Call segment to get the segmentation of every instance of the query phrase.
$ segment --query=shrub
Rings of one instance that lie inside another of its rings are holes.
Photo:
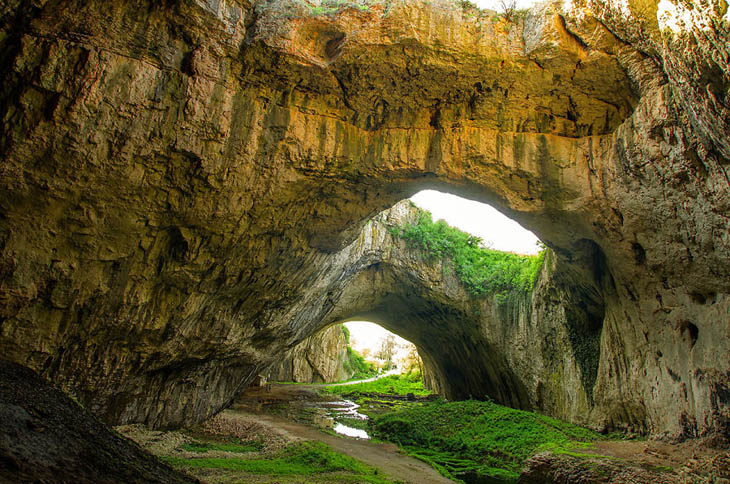
[[[530,291],[533,287],[539,271],[543,263],[545,251],[536,256],[522,255],[494,250],[483,247],[481,239],[450,226],[442,220],[433,222],[430,212],[419,209],[417,222],[391,228],[391,234],[406,240],[409,245],[423,250],[430,259],[445,259],[449,260],[457,277],[470,293],[476,296],[494,295],[501,301],[511,294]]]
[[[374,364],[366,362],[362,356],[348,345],[346,349],[346,355],[343,363],[343,367],[348,374],[352,374],[351,378],[356,379],[362,379],[369,378],[378,374]]]

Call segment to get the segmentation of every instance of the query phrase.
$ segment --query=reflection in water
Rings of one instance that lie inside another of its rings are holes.
[[[342,419],[346,421],[358,420],[363,421],[368,420],[367,416],[358,412],[359,405],[349,400],[338,400],[340,401],[317,402],[311,406],[320,409],[325,412],[321,419],[314,419],[318,426],[331,428],[338,434],[354,438],[369,439],[367,431],[343,424],[338,421]]]
[[[369,439],[369,436],[365,430],[358,429],[346,426],[339,423],[336,423],[333,429],[336,433],[350,437],[365,439]]]

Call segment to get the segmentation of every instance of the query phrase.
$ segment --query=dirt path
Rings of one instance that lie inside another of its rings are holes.
[[[288,437],[301,439],[322,441],[327,444],[335,450],[351,456],[379,469],[393,479],[415,484],[433,484],[452,483],[454,482],[440,475],[429,465],[419,460],[400,453],[396,445],[385,443],[375,443],[370,441],[336,436],[325,433],[313,427],[288,420],[277,416],[265,414],[248,414],[239,410],[229,410],[228,412],[240,413],[245,416],[254,416],[260,424],[274,427]]]
[[[264,412],[263,407],[277,403],[286,404],[293,401],[314,399],[316,395],[312,385],[287,385],[273,384],[268,388],[249,388],[226,413],[237,414],[247,418],[254,418],[260,423],[281,432],[285,437],[320,441],[326,443],[335,450],[344,453],[379,469],[390,478],[414,484],[431,484],[452,483],[455,482],[442,476],[428,464],[412,457],[400,453],[396,445],[387,443],[376,443],[371,441],[337,436],[326,433],[315,427]]]
[[[391,375],[399,374],[399,370],[395,369],[367,379],[358,380],[341,382],[337,383],[329,383],[307,384],[301,386],[316,388],[338,386],[351,385],[369,382],[373,381],[390,376]]]

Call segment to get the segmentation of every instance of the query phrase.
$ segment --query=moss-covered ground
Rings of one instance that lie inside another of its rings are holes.
[[[474,400],[454,402],[437,400],[374,417],[369,421],[368,430],[374,437],[396,443],[410,454],[429,462],[446,476],[457,480],[466,475],[476,478],[492,478],[507,482],[515,482],[525,460],[535,454],[547,450],[560,453],[580,454],[582,449],[592,446],[593,442],[604,438],[599,434],[540,414],[512,409],[494,403]]]
[[[387,394],[397,396],[405,396],[409,394],[416,396],[425,396],[430,394],[431,392],[423,387],[420,377],[414,378],[407,375],[390,375],[373,381],[348,385],[343,385],[323,387],[321,391],[326,393],[351,396],[357,397],[358,395],[377,394]]]
[[[163,459],[175,467],[196,474],[196,470],[207,470],[204,476],[209,479],[214,475],[217,482],[251,482],[289,482],[328,483],[332,482],[355,483],[389,484],[394,482],[383,477],[378,470],[344,454],[334,451],[324,443],[312,441],[294,442],[271,454],[250,454],[248,450],[236,449],[227,451],[228,456],[217,453],[207,456],[205,451],[195,450],[201,454],[194,457],[167,456]],[[218,446],[203,442],[186,445],[200,450],[209,447],[209,451],[223,450]]]
[[[422,386],[421,380],[406,376],[395,375],[390,377],[355,385],[328,387],[325,391],[342,395],[361,404],[360,412],[371,417],[364,426],[373,438],[398,444],[408,454],[430,463],[445,476],[460,482],[515,482],[525,460],[537,453],[548,450],[576,455],[605,437],[595,432],[536,413],[512,409],[492,402],[471,400],[455,402],[418,398],[411,400],[399,398],[408,394],[422,397],[431,393]]]

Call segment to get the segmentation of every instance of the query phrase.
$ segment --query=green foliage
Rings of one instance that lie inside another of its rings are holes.
[[[500,479],[508,482],[516,480],[524,460],[541,451],[567,452],[591,446],[590,442],[603,438],[599,434],[540,414],[512,409],[491,402],[475,401],[445,402],[441,400],[375,417],[370,421],[369,430],[372,436],[399,444],[410,454],[431,463],[448,477],[458,479],[458,475],[469,474]]]
[[[539,271],[544,261],[544,250],[538,256],[521,255],[484,248],[481,239],[452,227],[441,220],[433,222],[430,212],[419,210],[417,223],[391,228],[391,234],[403,238],[411,245],[422,250],[432,259],[448,259],[453,266],[455,274],[470,293],[476,296],[495,295],[499,301],[503,301],[511,294],[530,291],[533,287]]]
[[[187,468],[227,469],[246,472],[252,474],[276,476],[293,475],[306,475],[310,476],[336,472],[354,474],[357,482],[367,482],[375,484],[388,484],[392,482],[379,476],[379,471],[353,458],[335,451],[324,443],[311,441],[305,441],[292,444],[281,450],[269,458],[263,459],[228,458],[199,458],[187,459],[175,457],[164,458],[173,466]],[[352,479],[342,479],[348,481]]]
[[[456,2],[464,11],[475,10],[479,11],[479,7],[474,3],[469,0],[456,0]]]
[[[350,343],[350,332],[348,328],[343,324],[339,326],[340,327],[345,337],[346,343],[348,346]]]
[[[197,442],[189,443],[181,445],[181,449],[194,452],[203,453],[210,451],[222,451],[239,453],[260,451],[263,447],[262,442],[253,441],[242,443],[241,444],[231,443],[215,443],[209,442],[205,443]]]
[[[329,393],[340,394],[373,393],[377,393],[397,395],[406,395],[411,393],[417,396],[425,396],[430,394],[431,392],[423,387],[422,381],[411,375],[389,375],[389,376],[368,382],[350,385],[342,385],[326,387],[322,390]]]
[[[347,352],[343,363],[343,367],[347,373],[352,373],[352,379],[364,379],[372,377],[378,374],[374,364],[366,362],[362,356],[348,345],[346,349]]]

